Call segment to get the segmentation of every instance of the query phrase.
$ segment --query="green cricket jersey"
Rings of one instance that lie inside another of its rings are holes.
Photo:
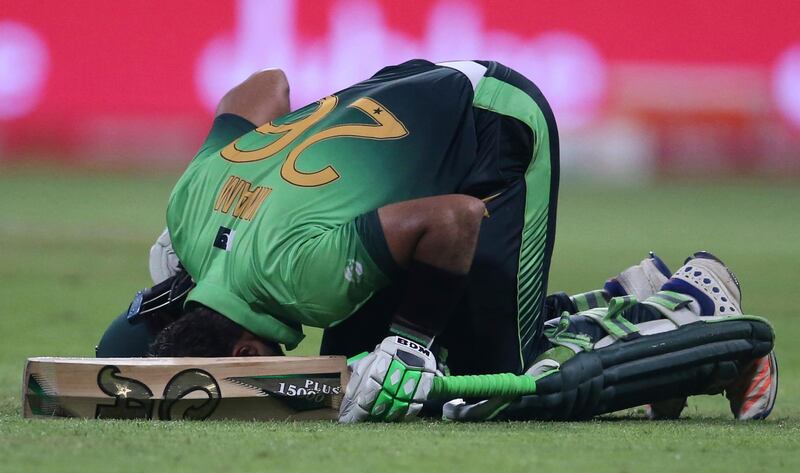
[[[418,60],[383,69],[373,77],[244,134],[243,119],[231,115],[218,117],[208,140],[174,188],[169,201],[167,220],[175,252],[198,284],[188,297],[221,313],[257,335],[294,347],[302,338],[301,325],[331,326],[347,317],[389,281],[356,222],[360,216],[389,203],[454,192],[475,163],[476,139],[472,115],[473,90],[467,77],[455,70]]]

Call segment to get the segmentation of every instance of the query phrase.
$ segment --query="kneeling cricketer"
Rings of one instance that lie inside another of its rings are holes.
[[[570,297],[563,293],[545,296],[554,241],[559,178],[558,135],[552,111],[538,88],[522,75],[495,61],[461,61],[437,64],[418,59],[382,69],[371,78],[291,112],[288,83],[281,70],[258,71],[223,97],[208,137],[171,193],[167,211],[167,229],[151,250],[151,273],[157,286],[139,293],[129,309],[110,324],[97,349],[98,356],[279,356],[302,341],[302,325],[325,328],[320,354],[349,355],[352,373],[340,411],[341,422],[404,420],[425,412],[439,412],[453,420],[530,419],[579,419],[647,403],[651,417],[678,417],[689,395],[725,392],[736,419],[764,419],[775,405],[777,370],[771,326],[761,318],[743,315],[739,282],[722,262],[708,252],[695,252],[675,274],[654,254],[607,281],[601,289]],[[443,405],[428,401],[435,377],[445,374],[478,375],[495,373],[525,374],[535,378],[537,394],[451,401]]]

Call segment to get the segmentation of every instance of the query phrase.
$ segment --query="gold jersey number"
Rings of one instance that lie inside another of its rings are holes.
[[[340,177],[335,168],[329,165],[315,172],[303,172],[297,169],[297,162],[303,152],[314,144],[324,140],[341,137],[347,137],[380,140],[398,139],[409,135],[408,130],[396,116],[375,100],[363,96],[348,105],[366,114],[375,123],[371,124],[346,124],[331,127],[312,134],[297,144],[289,153],[281,168],[281,177],[290,183],[302,187],[317,187],[333,182]],[[277,125],[270,122],[254,130],[265,135],[280,135],[276,140],[261,148],[249,150],[239,148],[236,140],[220,151],[223,158],[234,163],[249,163],[269,158],[279,153],[299,138],[304,132],[327,116],[337,107],[339,97],[329,96],[320,100],[318,108],[306,117],[294,122]]]

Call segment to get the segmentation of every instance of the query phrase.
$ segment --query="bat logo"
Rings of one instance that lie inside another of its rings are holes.
[[[214,411],[220,402],[221,396],[220,387],[216,380],[206,371],[199,369],[187,369],[175,375],[166,386],[163,394],[164,400],[159,407],[159,419],[164,420],[171,420],[177,418],[188,420],[202,420],[208,418]],[[178,416],[173,412],[177,402],[192,393],[200,391],[206,394],[207,399],[192,399],[190,405]]]
[[[163,420],[181,419],[188,420],[202,420],[207,418],[216,410],[222,396],[219,384],[213,376],[202,369],[192,368],[180,372],[173,376],[164,388],[163,399],[158,408],[158,419]],[[132,419],[153,419],[155,401],[151,389],[139,380],[120,376],[120,368],[109,364],[98,372],[97,383],[101,391],[114,398],[114,403],[109,405],[97,405],[95,418]],[[205,394],[206,398],[193,398],[183,403],[178,403],[190,394],[198,391]]]
[[[341,392],[341,387],[338,383],[339,379],[338,373],[317,374],[312,378],[302,375],[257,376],[241,377],[229,377],[224,380],[258,391],[263,396],[271,396],[280,398],[285,403],[297,411],[313,410],[332,406],[334,396]]]
[[[154,402],[151,398],[153,394],[149,387],[137,380],[119,376],[120,370],[117,366],[106,366],[98,372],[97,382],[98,386],[105,394],[114,397],[114,405],[98,405],[95,414],[95,418],[130,419],[150,419],[152,415]]]

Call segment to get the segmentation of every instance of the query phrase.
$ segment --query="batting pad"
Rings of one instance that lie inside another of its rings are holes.
[[[768,354],[774,346],[774,331],[767,321],[757,317],[744,316],[690,324],[671,331],[619,342],[594,351],[582,352],[562,364],[559,370],[537,381],[537,394],[522,397],[498,415],[497,419],[524,420],[582,420],[598,415],[664,400],[691,395],[720,393],[723,387],[735,380],[747,363]]]

